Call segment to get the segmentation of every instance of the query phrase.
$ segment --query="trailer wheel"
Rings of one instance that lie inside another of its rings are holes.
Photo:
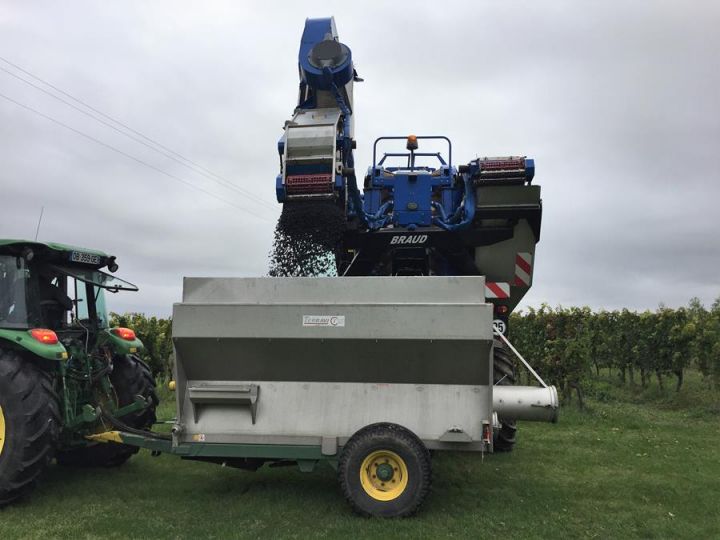
[[[422,442],[410,431],[398,425],[384,423],[370,425],[357,432],[344,447],[340,457],[338,472],[341,489],[354,511],[361,515],[381,517],[405,517],[414,514],[419,508],[429,492],[431,480],[431,469],[430,454]]]
[[[26,358],[14,351],[0,350],[0,507],[7,505],[30,491],[38,478],[52,459],[61,422],[57,395],[53,387],[53,380],[50,374],[38,367],[35,360]]]
[[[515,384],[516,378],[514,364],[508,351],[500,340],[494,339],[494,385],[498,385],[502,386]],[[502,419],[500,428],[495,430],[493,438],[493,447],[495,452],[508,452],[512,450],[516,442],[516,438],[517,428],[515,420]]]
[[[115,390],[119,408],[132,403],[138,394],[150,402],[149,407],[138,412],[129,414],[118,419],[131,428],[144,430],[150,429],[156,420],[155,410],[159,401],[155,389],[156,384],[149,367],[136,355],[116,356],[113,361],[113,370],[110,376],[110,380]],[[112,443],[95,443],[87,446],[59,452],[57,458],[58,463],[65,466],[98,467],[113,467],[123,465],[131,456],[139,452],[139,448],[122,444]]]

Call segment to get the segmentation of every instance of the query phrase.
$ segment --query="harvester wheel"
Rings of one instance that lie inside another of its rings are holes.
[[[509,352],[500,340],[494,339],[494,385],[514,385],[516,378],[514,365]],[[500,428],[495,430],[493,440],[493,447],[495,452],[511,452],[516,442],[517,425],[514,420],[502,419]]]
[[[61,424],[57,394],[54,389],[52,376],[37,366],[35,359],[28,359],[14,351],[0,350],[0,507],[7,505],[31,490],[37,479],[52,459]]]
[[[127,406],[135,401],[135,396],[140,395],[150,403],[149,407],[135,413],[131,413],[118,419],[124,424],[131,428],[144,430],[150,429],[156,420],[155,410],[159,401],[155,389],[156,384],[149,367],[138,357],[134,355],[116,356],[113,361],[113,369],[110,379],[116,393],[119,407]],[[122,444],[112,443],[96,443],[90,445],[58,453],[58,464],[70,466],[111,467],[123,465],[130,457],[138,452],[139,448]]]
[[[365,516],[388,517],[404,517],[412,515],[417,511],[429,492],[431,480],[431,467],[430,454],[422,442],[411,432],[396,424],[383,423],[370,425],[357,432],[345,445],[341,454],[338,469],[339,481],[344,494],[354,511]]]

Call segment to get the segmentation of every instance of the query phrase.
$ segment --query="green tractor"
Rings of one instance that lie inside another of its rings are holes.
[[[144,346],[131,329],[109,327],[104,292],[137,291],[137,287],[102,270],[117,271],[115,257],[96,251],[59,244],[0,239],[0,508],[26,494],[54,457],[63,466],[119,466],[139,450],[135,447],[95,443],[87,437],[112,428],[142,430],[150,428],[156,420],[155,409],[158,403],[153,375],[138,355]]]

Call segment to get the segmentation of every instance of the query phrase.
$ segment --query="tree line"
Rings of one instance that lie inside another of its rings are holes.
[[[706,309],[698,299],[694,297],[686,308],[671,309],[661,305],[656,311],[637,312],[626,309],[611,311],[593,311],[586,307],[554,308],[544,305],[539,308],[511,314],[510,337],[514,345],[532,364],[542,377],[556,385],[565,399],[570,400],[575,392],[582,405],[583,391],[594,376],[599,376],[602,369],[616,374],[623,384],[639,384],[644,389],[654,377],[663,390],[671,379],[677,392],[681,390],[686,369],[693,367],[698,369],[710,386],[720,390],[720,297],[715,301],[710,309]]]

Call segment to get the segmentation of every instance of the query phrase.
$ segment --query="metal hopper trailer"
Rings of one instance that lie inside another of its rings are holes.
[[[557,413],[557,394],[554,387],[505,387],[493,385],[493,306],[485,301],[483,276],[464,277],[246,278],[185,278],[183,301],[173,307],[177,416],[170,438],[141,431],[114,431],[93,436],[93,440],[119,442],[197,460],[254,470],[263,464],[296,462],[302,471],[311,471],[321,461],[337,468],[342,490],[359,513],[386,516],[409,515],[419,507],[430,485],[430,450],[493,451],[493,433],[502,418],[554,421]]]

